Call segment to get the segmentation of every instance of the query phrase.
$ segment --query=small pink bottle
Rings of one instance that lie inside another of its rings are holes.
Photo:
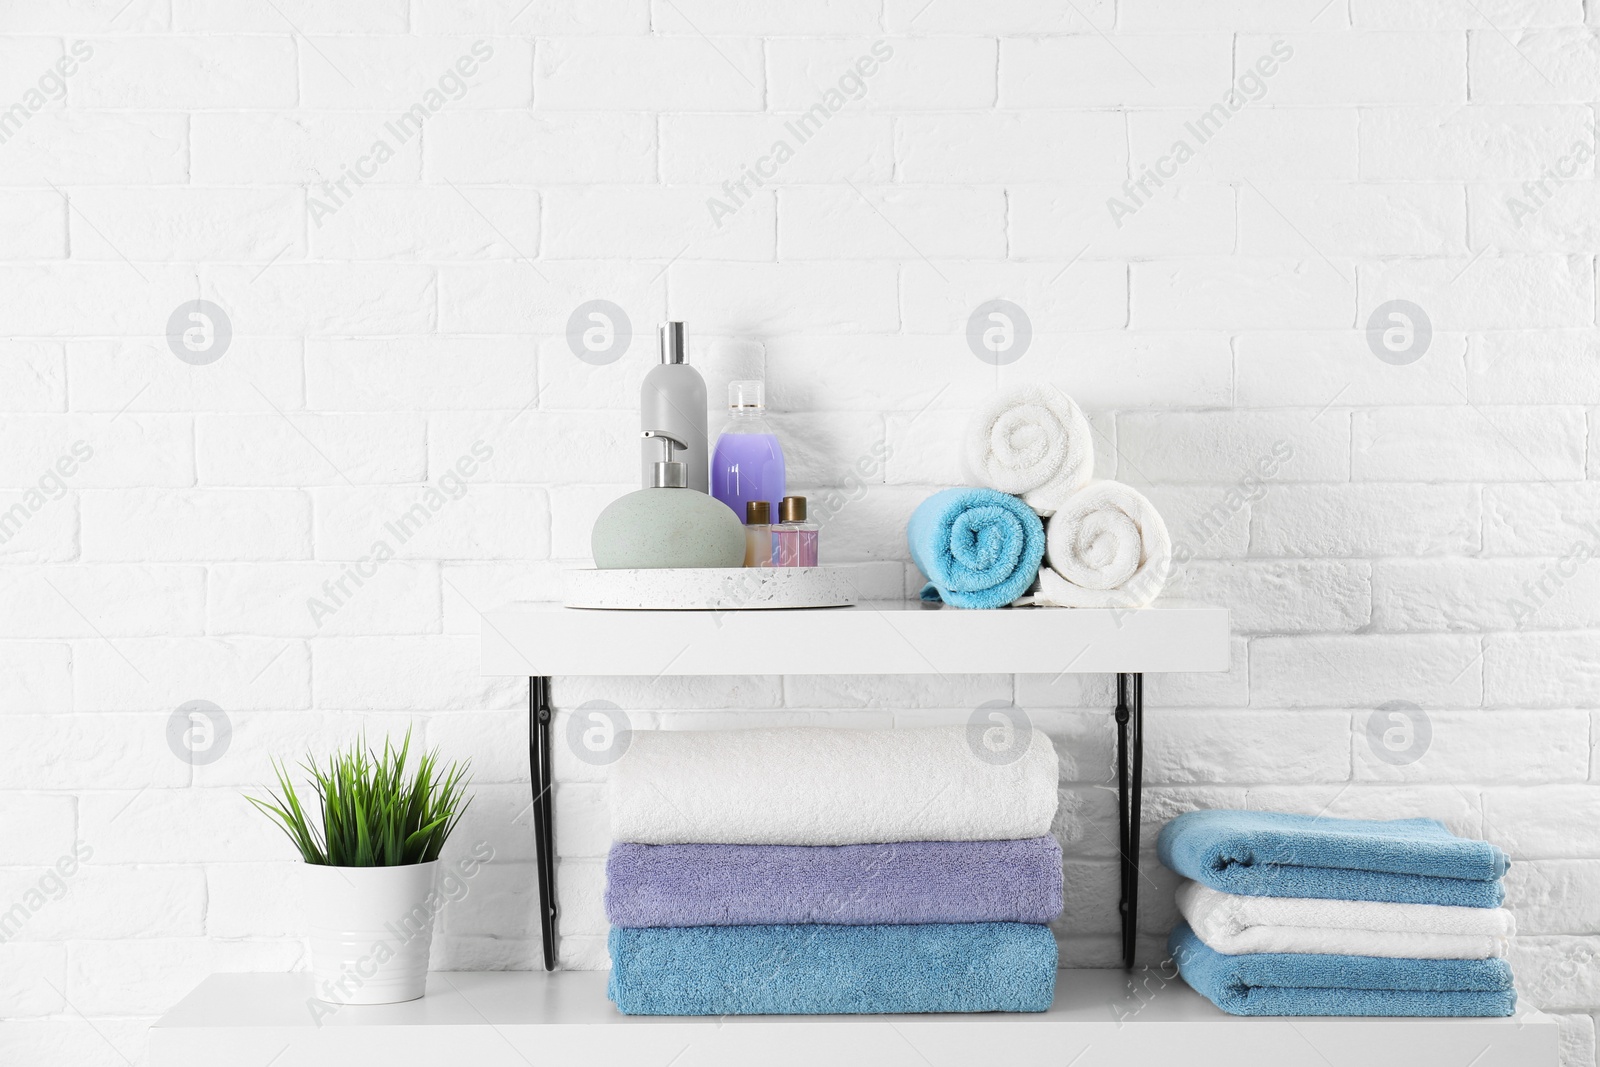
[[[806,499],[802,496],[784,496],[779,511],[780,522],[772,526],[774,546],[774,565],[780,567],[818,567],[819,526],[806,521]]]

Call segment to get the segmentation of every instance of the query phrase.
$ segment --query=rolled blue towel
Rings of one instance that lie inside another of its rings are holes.
[[[1222,891],[1241,895],[1401,902],[1498,908],[1505,896],[1499,880],[1509,866],[1506,854],[1489,842],[1456,837],[1443,824],[1431,819],[1368,821],[1255,811],[1205,810],[1181,814],[1162,828],[1157,845],[1159,858],[1170,869]]]
[[[612,928],[609,940],[612,969],[607,994],[623,1014],[634,1015],[875,1014],[946,1012],[1044,1012],[1053,1003],[1058,951],[1049,927],[1014,922],[910,925],[785,925]]]
[[[1506,959],[1409,959],[1327,954],[1261,953],[1226,955],[1209,948],[1186,923],[1180,922],[1169,936],[1168,949],[1186,983],[1226,1012],[1237,1015],[1282,1016],[1378,1016],[1497,1017],[1513,1015],[1516,1002],[1512,972]]]
[[[936,493],[917,507],[908,524],[907,536],[911,558],[930,582],[921,595],[923,600],[941,599],[954,607],[983,609],[1005,607],[1023,595],[1036,578],[1044,551],[1044,527],[1038,516],[1017,497],[985,488],[953,488]]]

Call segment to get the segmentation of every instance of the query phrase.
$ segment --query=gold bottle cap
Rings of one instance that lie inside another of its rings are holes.
[[[780,521],[784,523],[793,523],[804,522],[806,518],[806,498],[802,496],[785,496],[780,502]]]
[[[745,520],[746,525],[771,525],[771,509],[769,501],[747,501]]]

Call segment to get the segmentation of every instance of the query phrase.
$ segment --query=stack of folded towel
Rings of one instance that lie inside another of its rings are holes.
[[[677,1015],[1045,1011],[1053,1000],[1058,951],[1047,924],[1062,908],[1062,853],[1049,831],[1057,803],[1058,762],[1049,738],[1034,730],[1016,761],[998,764],[975,755],[965,726],[893,731],[804,728],[714,732],[635,732],[627,753],[611,770],[609,787],[614,845],[607,864],[606,909],[612,924],[610,998],[624,1014]]]
[[[1168,947],[1186,982],[1224,1010],[1239,1015],[1500,1016],[1513,1014],[1516,999],[1507,954],[1515,920],[1501,905],[1507,856],[1489,842],[1459,838],[1435,820],[1362,821],[1262,812],[1216,810],[1182,814],[1164,826],[1157,847],[1162,862],[1184,878],[1176,897],[1182,920],[1171,934]]]
[[[964,463],[968,476],[983,488],[950,489],[935,495],[917,509],[907,529],[911,556],[930,582],[921,596],[966,608],[993,608],[1015,603],[1087,608],[1139,608],[1155,599],[1167,580],[1173,554],[1170,537],[1161,516],[1143,495],[1118,481],[1093,481],[1094,452],[1089,423],[1073,399],[1050,385],[1031,385],[998,394],[979,411],[964,440]],[[1024,597],[1037,577],[1038,591]]]

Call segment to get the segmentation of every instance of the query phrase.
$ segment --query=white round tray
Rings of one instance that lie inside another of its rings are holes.
[[[569,607],[635,610],[709,610],[770,609],[845,606],[856,603],[855,589],[842,570],[825,566],[801,568],[598,569],[571,569],[564,574],[564,604]]]

